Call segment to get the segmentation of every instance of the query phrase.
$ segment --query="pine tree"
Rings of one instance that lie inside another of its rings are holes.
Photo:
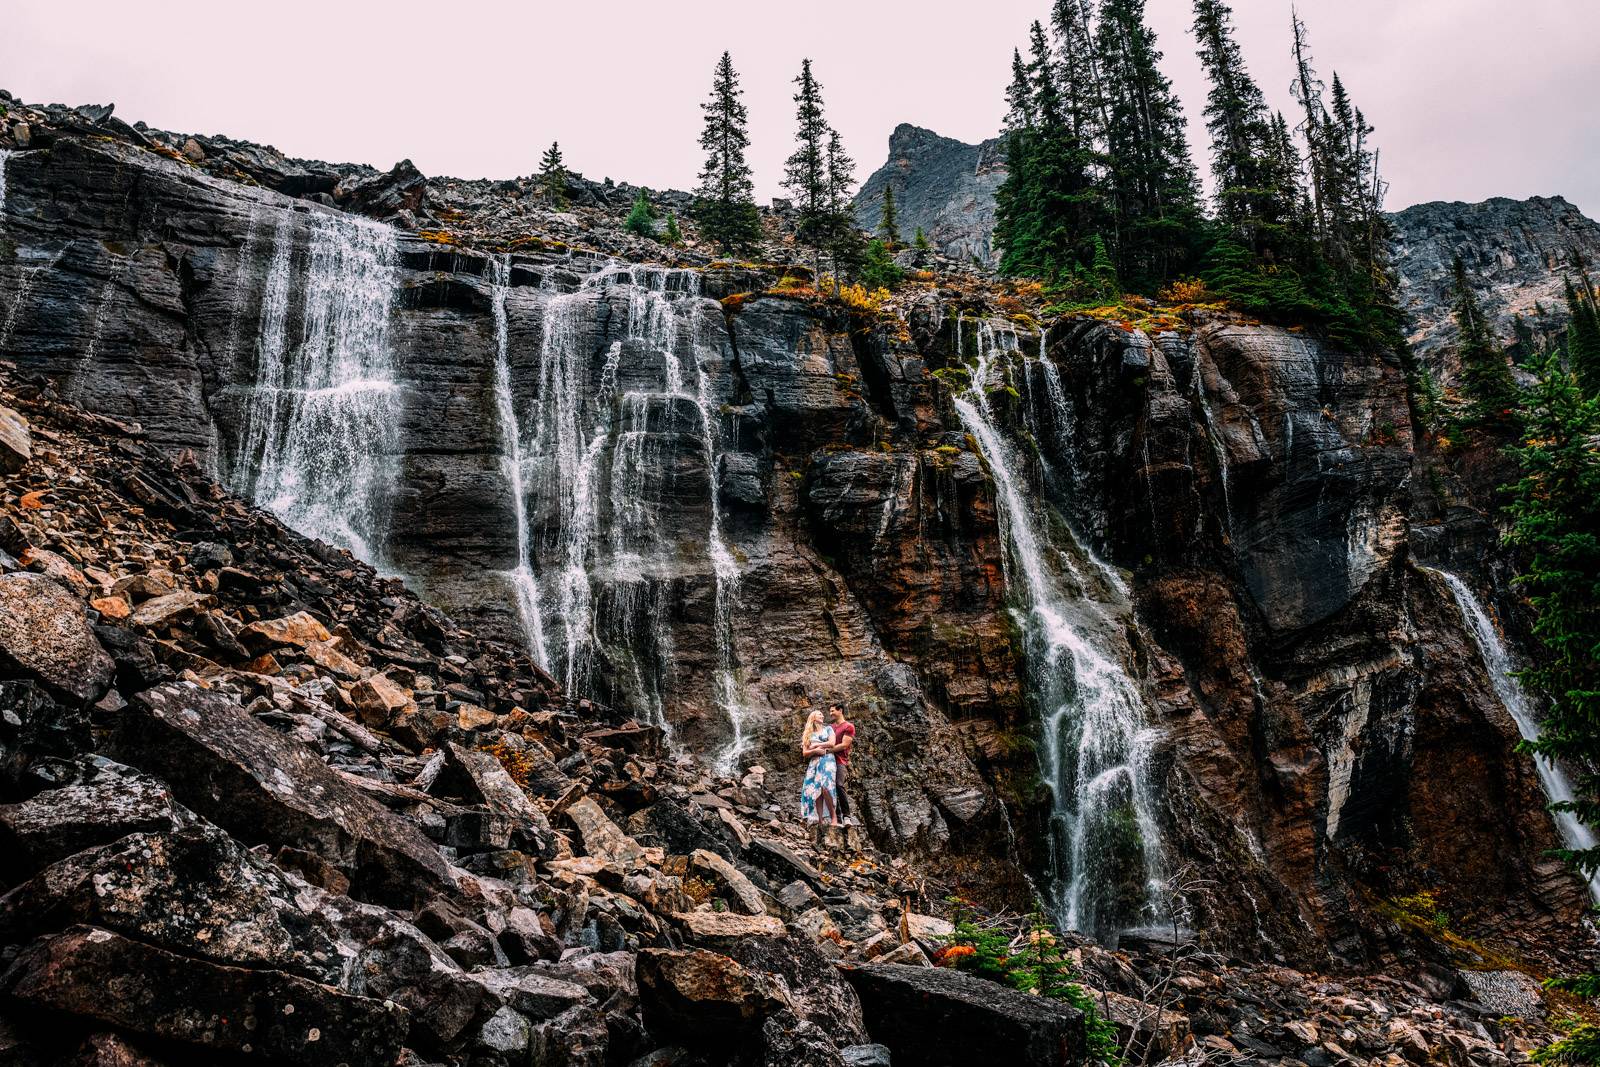
[[[1088,0],[1055,0],[1051,21],[1055,42],[1056,63],[1054,73],[1066,123],[1078,144],[1091,147],[1103,136],[1106,123],[1105,101],[1092,41]]]
[[[1006,94],[1008,105],[1007,132],[1014,133],[1033,128],[1035,122],[1032,81],[1019,49],[1014,49],[1012,65],[1012,80]]]
[[[667,219],[662,239],[667,245],[676,246],[683,243],[683,235],[676,211],[669,213]]]
[[[558,207],[565,207],[567,200],[567,190],[568,176],[558,142],[553,142],[542,156],[538,185],[542,192],[550,202]]]
[[[1080,277],[1092,258],[1091,239],[1111,226],[1111,218],[1093,173],[1094,156],[1089,146],[1075,138],[1058,90],[1056,63],[1042,26],[1035,21],[1030,30],[1030,61],[1024,65],[1015,55],[1013,97],[1019,102],[1013,109],[1013,123],[1024,117],[1028,122],[1011,128],[1006,143],[1008,174],[997,194],[996,245],[1001,249],[1001,273],[1038,277],[1062,284]]]
[[[1470,418],[1479,425],[1490,428],[1504,428],[1513,419],[1518,400],[1517,388],[1504,352],[1497,341],[1472,287],[1463,259],[1458,254],[1454,261],[1453,313],[1460,335],[1458,346],[1462,391],[1468,402]]]
[[[900,243],[898,215],[894,191],[892,184],[885,184],[878,235],[891,250]]]
[[[1212,85],[1204,114],[1212,140],[1212,170],[1215,178],[1217,217],[1234,237],[1259,256],[1274,251],[1283,229],[1290,223],[1297,193],[1294,171],[1284,174],[1275,126],[1260,89],[1249,74],[1233,33],[1231,8],[1222,0],[1196,0],[1194,29],[1200,58]]]
[[[1592,301],[1585,301],[1569,278],[1566,283],[1566,300],[1569,316],[1567,332],[1567,350],[1569,362],[1583,389],[1591,395],[1600,395],[1600,316],[1596,312]]]
[[[916,251],[921,252],[925,252],[929,251],[931,247],[930,242],[923,228],[919,226],[916,231],[913,241],[913,246]]]
[[[654,236],[655,213],[645,190],[641,189],[636,196],[624,225],[625,230],[636,235],[650,237]]]
[[[794,97],[797,108],[797,147],[786,163],[784,186],[793,196],[798,216],[796,240],[812,249],[814,266],[819,274],[821,253],[829,238],[832,191],[828,161],[828,149],[832,132],[825,118],[820,86],[813,75],[811,59],[804,59],[800,75],[795,80],[798,90]]]
[[[827,212],[822,228],[823,244],[833,262],[836,296],[843,277],[854,277],[862,265],[866,250],[861,231],[857,228],[851,208],[851,194],[854,184],[854,162],[844,150],[838,130],[829,129],[826,154],[827,191]]]
[[[729,52],[724,52],[716,67],[710,99],[701,105],[706,120],[699,144],[707,155],[701,174],[694,213],[702,235],[726,253],[745,252],[760,241],[762,234],[760,217],[754,198],[752,171],[745,156],[749,144],[747,108],[740,99],[742,94]]]
[[[1154,34],[1145,20],[1145,0],[1103,0],[1096,39],[1108,112],[1105,137],[1106,163],[1119,217],[1117,259],[1124,280],[1138,288],[1154,288],[1185,266],[1194,256],[1200,225],[1198,181],[1189,155],[1181,106],[1158,65],[1161,58]]]
[[[891,250],[883,240],[874,238],[866,243],[861,267],[859,273],[860,282],[868,289],[894,289],[903,278],[903,272],[895,261]]]

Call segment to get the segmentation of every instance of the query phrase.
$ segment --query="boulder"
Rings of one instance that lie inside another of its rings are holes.
[[[104,759],[90,764],[83,780],[38,794],[22,802],[0,806],[0,834],[5,835],[4,865],[14,882],[51,863],[96,846],[106,844],[133,833],[178,830],[181,818],[167,787],[158,780]]]
[[[892,1057],[889,1049],[883,1045],[869,1043],[844,1047],[840,1049],[845,1067],[892,1067]]]
[[[766,1016],[786,1006],[773,992],[763,976],[750,972],[730,958],[707,950],[642,949],[637,958],[637,982],[646,1024],[652,1033],[674,1036],[689,1043],[722,1045],[746,1039],[758,1032]]]
[[[405,1040],[409,1022],[403,1009],[388,1003],[357,996],[280,971],[222,966],[155,948],[102,929],[79,926],[33,943],[23,950],[0,981],[0,987],[13,1001],[34,1009],[57,1012],[127,1032],[206,1049],[209,1056],[248,1056],[293,1063],[342,1063],[354,1067],[392,1067]]]
[[[496,848],[513,847],[547,860],[557,852],[555,835],[543,812],[536,806],[495,756],[488,752],[470,748],[451,742],[445,746],[445,771],[435,782],[436,789],[448,788],[452,782],[456,783],[456,795],[469,794],[469,799],[483,804],[493,813],[496,824],[492,833]]]
[[[604,813],[594,799],[586,796],[567,806],[563,813],[578,831],[587,854],[617,864],[626,869],[643,861],[644,851],[637,841],[625,834]]]
[[[781,1012],[766,1019],[762,1027],[763,1067],[843,1067],[844,1062],[838,1048],[821,1028],[789,1012]]]
[[[841,976],[837,967],[812,944],[804,940],[785,936],[752,936],[740,940],[728,949],[728,955],[749,972],[763,977],[768,989],[798,1017],[821,1028],[831,1041],[841,1046],[866,1042],[868,1038],[861,1002],[854,990]]]
[[[177,799],[248,843],[286,844],[324,857],[351,877],[352,892],[406,905],[454,886],[442,855],[415,823],[399,817],[333,771],[310,751],[256,720],[227,696],[174,682],[139,694],[123,715],[112,747],[119,758],[167,780]]]
[[[207,602],[208,598],[191,590],[179,590],[146,601],[133,610],[128,620],[132,625],[148,629],[157,629],[187,620],[199,612]]]
[[[1032,996],[950,969],[876,963],[847,969],[842,973],[859,994],[865,1017],[871,1021],[872,1038],[888,1047],[897,1061],[935,1067],[966,1067],[973,1063],[1004,1063],[1021,1067],[1066,1067],[1083,1063],[1087,1052],[1084,1014],[1069,1005],[1038,996]]]
[[[697,849],[691,854],[690,861],[691,867],[707,875],[727,896],[736,907],[747,915],[765,915],[766,910],[760,893],[747,877],[729,862],[715,853],[702,849]]]
[[[253,650],[259,652],[282,646],[304,647],[314,642],[327,642],[333,637],[321,622],[305,611],[283,618],[254,622],[244,628],[239,635],[242,642]]]
[[[745,850],[745,858],[750,865],[762,871],[777,885],[785,885],[797,879],[802,880],[816,888],[822,885],[822,874],[810,863],[785,844],[757,837],[752,839],[750,847]]]
[[[409,692],[382,673],[376,673],[356,682],[351,689],[351,697],[363,721],[372,726],[381,727],[387,724],[392,716],[404,709],[412,702]]]
[[[31,435],[28,420],[13,409],[0,404],[0,474],[16,474],[31,460]]]
[[[683,929],[686,941],[695,945],[726,951],[743,938],[754,936],[783,937],[786,931],[782,921],[774,917],[763,915],[758,916],[737,914],[732,912],[692,911],[673,915],[674,921]]]
[[[226,965],[281,970],[331,985],[341,981],[344,963],[336,942],[339,934],[281,871],[207,823],[174,832],[133,834],[113,843],[63,859],[0,898],[0,939],[16,944],[74,923],[94,926],[152,945]]]
[[[59,696],[80,703],[90,703],[102,696],[110,685],[115,666],[86,621],[83,603],[60,583],[42,575],[19,572],[0,576],[0,664],[35,678]]]

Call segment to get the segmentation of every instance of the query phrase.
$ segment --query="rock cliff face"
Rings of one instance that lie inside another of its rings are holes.
[[[1021,871],[1062,884],[1061,905],[1104,936],[1174,912],[1153,886],[1195,862],[1218,876],[1189,894],[1190,923],[1239,955],[1370,962],[1398,949],[1374,902],[1427,887],[1448,895],[1484,929],[1539,947],[1584,905],[1582,885],[1539,856],[1557,843],[1531,764],[1512,752],[1517,736],[1442,585],[1412,562],[1412,448],[1402,375],[1392,358],[1335,351],[1296,334],[1217,318],[1150,330],[1082,320],[1037,326],[992,292],[926,287],[881,316],[780,287],[760,267],[645,265],[536,240],[479,242],[375,222],[305,199],[231,180],[128,142],[62,133],[5,161],[0,351],[55,395],[139,425],[162,450],[184,453],[299,528],[354,549],[456,616],[521,646],[557,686],[639,718],[682,749],[732,770],[761,763],[784,796],[798,782],[800,717],[821,701],[847,699],[864,743],[853,765],[858,813],[877,843],[1000,898],[1026,896]],[[340,201],[390,220],[463,218],[448,185],[402,174]]]
[[[1571,260],[1575,252],[1592,265],[1600,255],[1600,226],[1559,196],[1520,201],[1498,198],[1475,204],[1435,202],[1413,206],[1391,216],[1396,232],[1395,263],[1401,282],[1402,305],[1411,318],[1413,347],[1432,365],[1453,373],[1451,347],[1457,332],[1450,313],[1453,259],[1460,254],[1473,278],[1484,308],[1505,344],[1515,341],[1514,318],[1520,315],[1529,329],[1539,336],[1552,336],[1566,327],[1563,277],[1577,278]]]
[[[865,181],[855,200],[857,222],[865,230],[876,232],[881,216],[885,188],[893,186],[903,241],[909,242],[920,227],[934,248],[953,260],[989,266],[997,256],[991,241],[995,222],[995,194],[1007,175],[1002,142],[998,137],[973,146],[909,124],[900,124],[890,136],[888,161]]]

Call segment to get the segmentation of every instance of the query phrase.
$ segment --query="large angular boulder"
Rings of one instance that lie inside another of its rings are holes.
[[[852,986],[841,977],[837,967],[806,940],[784,936],[746,936],[727,949],[728,955],[748,971],[763,977],[768,986],[795,1016],[821,1029],[831,1041],[842,1047],[866,1042],[868,1038],[861,1002]]]
[[[697,849],[690,855],[690,865],[695,871],[711,880],[742,913],[757,916],[766,914],[765,905],[760,893],[748,877],[731,863],[715,853],[702,849]]]
[[[555,835],[543,812],[536,806],[495,756],[488,752],[451,742],[445,746],[446,769],[437,781],[435,791],[442,789],[450,791],[451,782],[455,783],[454,795],[465,795],[469,801],[482,803],[492,815],[484,829],[484,847],[496,849],[514,848],[547,859],[557,854]]]
[[[203,1048],[215,1058],[247,1056],[272,1062],[346,1064],[350,1067],[392,1067],[405,1040],[408,1024],[406,1012],[394,1004],[356,996],[280,971],[223,966],[159,949],[102,929],[80,926],[32,943],[21,952],[0,981],[0,988],[11,1000],[33,1009],[56,1012],[130,1033]]]
[[[179,682],[140,693],[124,713],[113,747],[118,758],[163,777],[178,799],[245,842],[290,846],[321,855],[351,878],[351,892],[410,907],[419,898],[454,889],[443,855],[415,824],[396,815],[330,769],[312,751],[263,725],[227,696]]]
[[[82,602],[69,589],[43,575],[21,572],[0,576],[0,665],[37,679],[59,697],[81,703],[91,702],[103,695],[113,679],[114,664],[89,627]]]
[[[766,1017],[787,1007],[763,975],[749,970],[727,956],[703,950],[648,949],[640,950],[637,961],[637,982],[646,1025],[653,1033],[672,1036],[693,1044],[724,1044],[748,1038],[759,1030]]]
[[[21,470],[31,459],[31,434],[27,419],[13,409],[0,404],[0,474],[14,474]]]
[[[947,968],[930,968],[893,964],[875,964],[846,969],[843,975],[857,991],[873,1040],[889,1047],[896,1062],[938,1067],[963,1067],[975,1063],[1003,1063],[1020,1067],[1066,1067],[1086,1063],[1086,1036],[1084,1014],[1069,1005],[1042,997],[1032,996]]]
[[[222,964],[292,972],[324,984],[342,983],[346,962],[336,941],[339,935],[309,897],[274,866],[238,844],[213,825],[203,823],[177,832],[132,834],[122,840],[63,859],[0,898],[0,941],[19,943],[73,924],[91,925],[156,946]]]
[[[0,805],[0,840],[7,846],[0,850],[0,869],[8,873],[13,882],[51,863],[90,848],[111,842],[133,833],[177,830],[184,821],[165,783],[107,760],[98,759],[88,762],[83,779],[58,788],[47,790],[19,803]]]
[[[602,810],[595,800],[587,796],[567,806],[564,813],[578,831],[586,854],[617,864],[626,869],[643,860],[643,850],[637,841],[625,834]]]

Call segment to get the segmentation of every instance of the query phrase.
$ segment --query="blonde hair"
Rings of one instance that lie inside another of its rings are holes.
[[[808,734],[812,731],[813,724],[820,726],[824,716],[820,710],[811,710],[805,721],[805,728]]]

